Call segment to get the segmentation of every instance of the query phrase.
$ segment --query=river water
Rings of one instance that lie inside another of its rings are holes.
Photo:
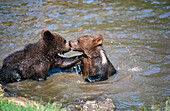
[[[146,106],[149,110],[152,103],[163,104],[170,95],[170,17],[170,0],[70,0],[15,0],[0,0],[0,61],[1,65],[4,58],[14,51],[22,48],[27,44],[36,41],[41,38],[40,34],[41,30],[46,29],[59,33],[68,40],[75,39],[85,34],[91,35],[102,34],[104,37],[103,45],[108,57],[119,73],[105,81],[91,84],[85,83],[82,77],[76,74],[68,74],[62,73],[54,74],[45,81],[41,82],[30,80],[20,82],[6,85],[6,89],[12,94],[16,96],[22,96],[39,101],[41,97],[44,104],[51,100],[51,102],[60,102],[64,104],[73,103],[78,99],[89,100],[104,98],[112,98],[118,110],[136,110],[142,105]],[[72,56],[78,54],[72,51],[65,56]]]

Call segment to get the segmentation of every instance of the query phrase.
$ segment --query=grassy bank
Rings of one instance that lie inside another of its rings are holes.
[[[38,103],[38,107],[34,105],[32,106],[28,104],[27,103],[27,107],[22,106],[22,102],[21,105],[19,102],[19,105],[15,105],[15,103],[11,101],[10,102],[6,99],[2,99],[1,97],[0,102],[0,111],[66,111],[66,109],[62,108],[61,109],[62,105],[57,105],[53,104],[52,106],[49,102],[45,107],[42,108],[40,103]]]

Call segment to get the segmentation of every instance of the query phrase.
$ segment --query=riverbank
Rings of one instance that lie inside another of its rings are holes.
[[[22,110],[27,111],[52,111],[50,110],[57,111],[66,111],[66,109],[61,107],[63,106],[61,105],[51,104],[49,103],[45,106],[41,104],[42,103],[36,101],[30,100],[24,97],[13,97],[11,96],[2,89],[2,85],[0,83],[0,111],[8,111],[6,110],[12,111],[10,110],[17,111],[24,111]]]
[[[2,85],[0,83],[0,109],[1,111],[12,110],[23,111],[21,110],[28,111],[52,111],[50,110],[59,111],[71,111],[75,110],[82,111],[106,111],[104,110],[114,111],[116,109],[114,104],[112,100],[113,99],[105,98],[107,99],[86,101],[80,100],[82,101],[78,101],[74,104],[71,104],[63,108],[62,105],[63,104],[57,104],[55,103],[51,104],[49,103],[45,106],[41,104],[42,103],[36,101],[30,100],[24,97],[12,97],[8,94],[2,89]]]

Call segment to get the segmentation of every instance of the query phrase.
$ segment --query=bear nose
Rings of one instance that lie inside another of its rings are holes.
[[[70,40],[69,42],[69,46],[72,47],[71,42]]]

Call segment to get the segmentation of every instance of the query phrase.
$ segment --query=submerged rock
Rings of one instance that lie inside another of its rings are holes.
[[[115,111],[115,109],[116,109],[114,104],[112,100],[113,99],[107,98],[103,100],[97,100],[89,101],[83,102],[85,101],[79,101],[79,103],[71,105],[68,105],[67,110],[70,111],[74,110],[75,111]]]

